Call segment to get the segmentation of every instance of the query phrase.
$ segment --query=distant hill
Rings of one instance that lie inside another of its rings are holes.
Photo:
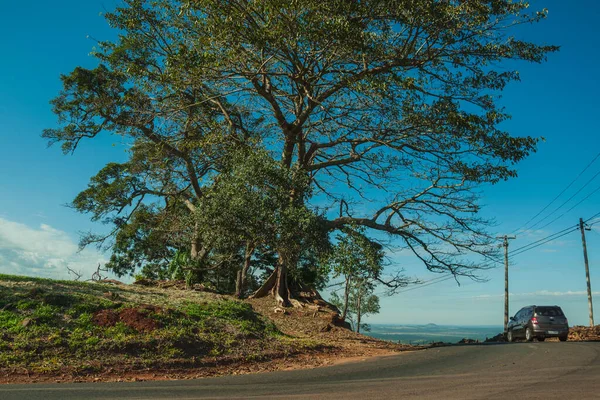
[[[422,325],[397,325],[387,324],[383,325],[375,324],[371,324],[371,331],[367,334],[373,337],[390,341],[395,343],[412,344],[420,345],[440,342],[451,343],[457,343],[464,339],[471,339],[483,341],[487,338],[492,338],[502,331],[502,326],[459,326],[439,325],[432,323]]]

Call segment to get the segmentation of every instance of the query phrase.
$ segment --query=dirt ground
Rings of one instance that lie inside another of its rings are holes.
[[[569,331],[569,336],[568,341],[600,341],[600,325],[593,326],[595,327],[577,326],[571,327]]]

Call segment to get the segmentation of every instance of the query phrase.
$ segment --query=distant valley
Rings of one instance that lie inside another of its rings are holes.
[[[434,342],[439,342],[456,343],[465,338],[473,339],[483,341],[487,338],[494,337],[503,330],[502,326],[465,326],[437,325],[433,323],[423,325],[405,325],[383,324],[370,324],[371,332],[364,332],[364,334],[380,339],[407,344],[428,344]]]

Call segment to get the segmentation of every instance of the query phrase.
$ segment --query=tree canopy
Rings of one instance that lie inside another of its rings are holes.
[[[509,115],[497,105],[497,95],[511,82],[520,79],[517,71],[507,70],[504,62],[518,60],[539,63],[558,47],[530,43],[510,36],[516,25],[541,21],[547,12],[530,12],[527,3],[504,0],[301,0],[124,0],[124,5],[105,15],[110,25],[120,32],[117,41],[98,43],[96,69],[77,68],[62,78],[64,89],[52,103],[60,124],[42,135],[71,153],[83,142],[104,134],[122,135],[132,146],[128,163],[107,165],[75,200],[74,207],[114,226],[111,235],[150,241],[150,231],[169,235],[171,251],[185,247],[193,259],[202,260],[214,251],[209,232],[233,244],[261,242],[277,255],[272,273],[259,293],[271,292],[284,305],[295,288],[288,286],[289,276],[303,276],[302,254],[315,253],[308,232],[330,232],[360,225],[370,234],[387,233],[401,246],[412,252],[430,271],[472,276],[484,265],[468,255],[494,256],[485,221],[478,216],[477,186],[516,177],[515,164],[535,150],[538,138],[512,136],[498,127]],[[233,197],[223,221],[231,231],[226,235],[211,216],[211,198],[225,194]],[[134,251],[135,268],[170,254],[147,254],[130,240],[125,248],[115,247],[115,255]],[[241,154],[257,154],[268,159],[268,168],[258,168],[248,176],[248,169],[230,164]],[[147,213],[147,222],[132,226],[143,213]],[[158,228],[159,221],[171,221],[166,229]]]

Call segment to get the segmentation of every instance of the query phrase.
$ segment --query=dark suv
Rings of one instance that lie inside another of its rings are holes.
[[[567,341],[569,332],[568,321],[562,310],[559,306],[539,306],[531,305],[523,308],[517,312],[515,316],[510,318],[507,330],[507,338],[510,343],[518,338],[525,338],[526,341],[531,341],[536,337],[539,341],[543,341],[548,337],[557,337],[562,341]]]

